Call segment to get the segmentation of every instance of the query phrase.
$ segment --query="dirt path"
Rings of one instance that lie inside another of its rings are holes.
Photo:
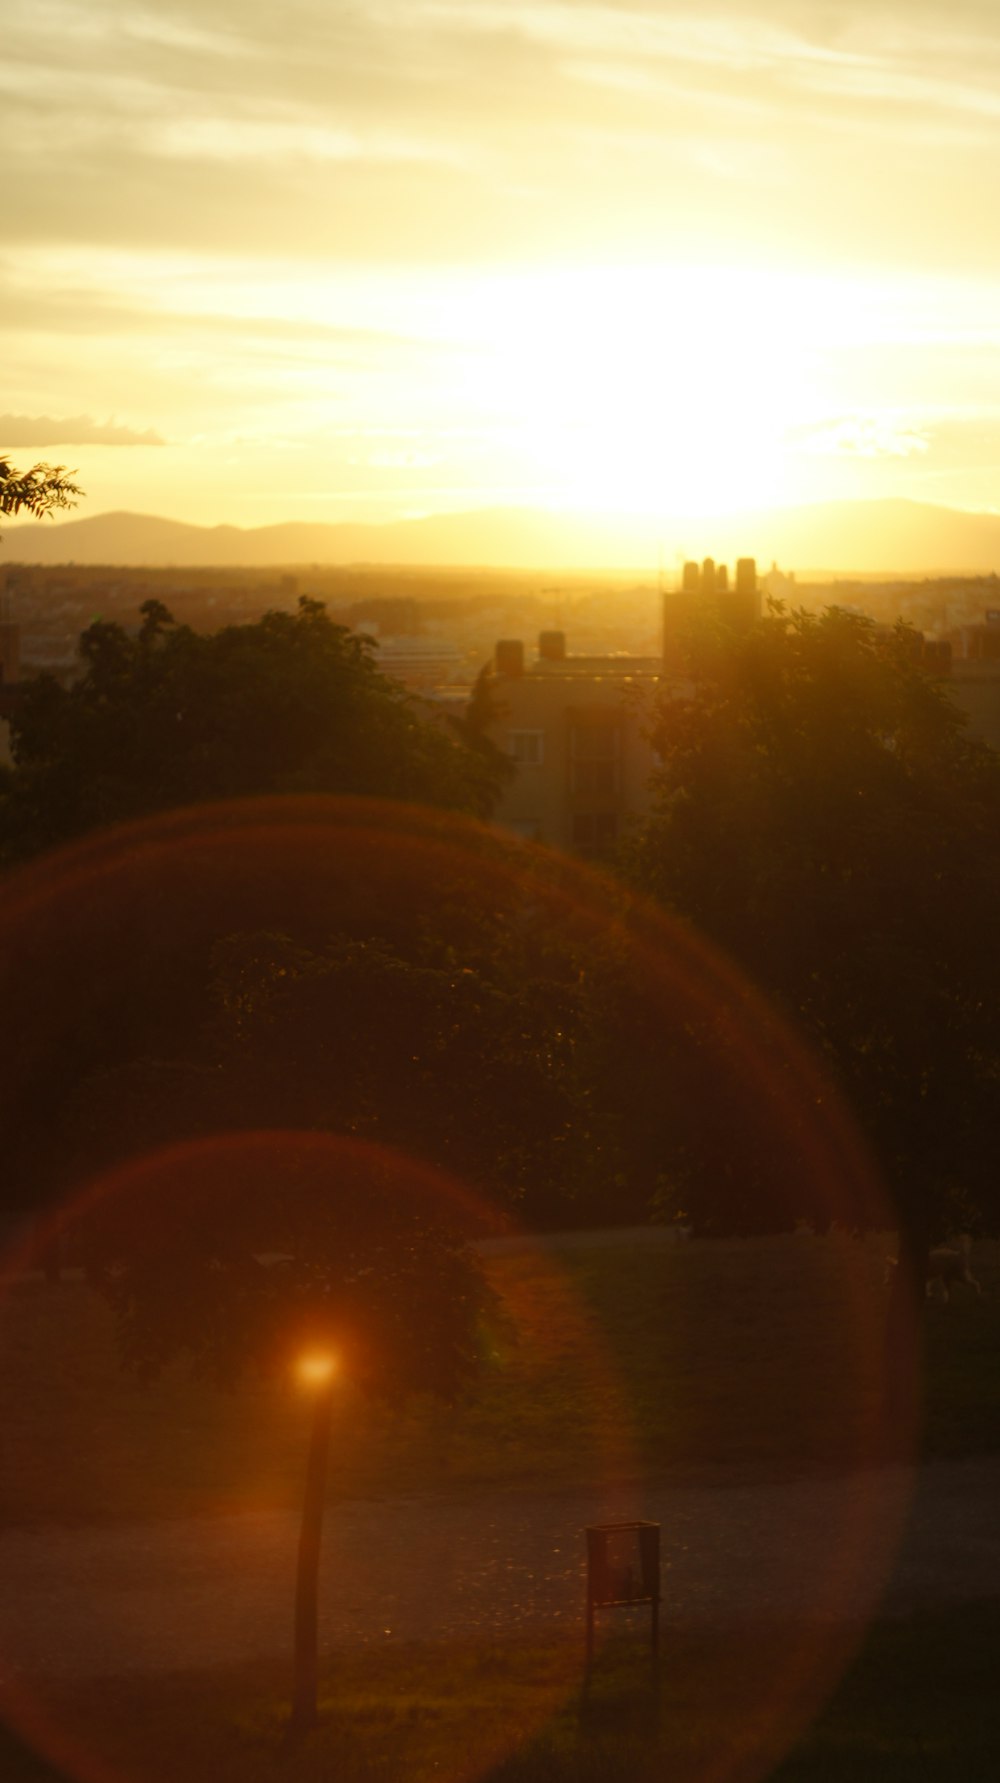
[[[963,1599],[1000,1595],[1000,1547],[995,1510],[1000,1498],[1000,1460],[928,1465],[916,1477],[903,1468],[787,1484],[672,1487],[614,1499],[581,1490],[541,1495],[362,1502],[332,1507],[323,1564],[323,1644],[470,1636],[500,1638],[554,1625],[580,1630],[583,1604],[583,1527],[589,1522],[642,1515],[662,1522],[665,1624],[736,1623],[795,1617],[849,1620]],[[297,1527],[293,1516],[264,1514],[88,1529],[16,1530],[0,1534],[0,1675],[90,1676],[208,1667],[286,1652]]]

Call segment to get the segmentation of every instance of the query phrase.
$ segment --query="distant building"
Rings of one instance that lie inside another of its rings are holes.
[[[14,684],[20,680],[21,660],[21,629],[19,623],[13,619],[10,589],[16,586],[16,578],[6,569],[0,577],[0,686]]]
[[[712,613],[722,624],[735,631],[747,631],[761,617],[761,592],[754,558],[742,558],[737,561],[734,585],[730,585],[728,568],[707,557],[701,565],[691,560],[683,566],[680,591],[665,591],[663,598],[663,671],[668,677],[683,675],[686,661],[686,636],[699,614]]]
[[[952,698],[967,717],[970,731],[995,749],[1000,751],[1000,609],[987,608],[984,623],[962,626],[953,633],[948,648],[951,654],[949,688]]]
[[[21,658],[20,651],[20,626],[10,619],[5,611],[0,606],[0,685],[16,685],[20,679]]]
[[[494,820],[517,835],[588,857],[608,853],[650,806],[650,781],[657,761],[647,733],[659,685],[685,676],[684,634],[699,612],[709,608],[722,623],[734,629],[747,630],[761,612],[755,560],[740,558],[731,584],[727,567],[709,559],[684,565],[680,589],[663,594],[662,655],[570,655],[563,631],[541,631],[535,655],[529,660],[522,639],[498,641],[494,654],[495,698],[499,714],[491,730],[493,740],[517,765],[517,774],[503,792]]]
[[[9,602],[5,596],[0,598],[0,764],[11,765],[12,759],[10,745],[10,721],[17,698],[20,679],[20,626],[10,618]]]
[[[373,659],[379,671],[398,680],[414,691],[426,691],[456,678],[463,667],[463,657],[455,643],[435,637],[405,635],[385,638],[375,637]]]
[[[494,742],[516,762],[518,772],[503,794],[494,820],[520,836],[586,856],[599,856],[620,841],[629,820],[647,811],[654,752],[644,732],[662,667],[659,657],[570,655],[562,631],[541,632],[536,657],[528,662],[521,640],[501,640],[494,652],[495,697],[499,713],[491,732]]]

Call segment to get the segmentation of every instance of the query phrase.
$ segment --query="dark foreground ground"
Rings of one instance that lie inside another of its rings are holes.
[[[331,1509],[321,1572],[322,1638],[326,1646],[468,1640],[531,1640],[540,1628],[582,1629],[585,1578],[583,1529],[587,1523],[641,1516],[661,1522],[663,1548],[663,1628],[748,1625],[802,1618],[849,1622],[984,1599],[1000,1599],[1000,1459],[877,1469],[843,1476],[776,1483],[719,1480],[717,1486],[661,1487],[642,1495],[588,1490],[342,1503]],[[0,1533],[0,1663],[3,1676],[89,1677],[206,1668],[283,1655],[287,1648],[298,1519],[290,1512],[138,1523],[116,1527],[17,1529]]]
[[[881,1246],[799,1240],[679,1248],[627,1234],[496,1252],[493,1265],[516,1324],[516,1341],[443,1458],[434,1424],[383,1431],[372,1449],[347,1453],[347,1417],[329,1511],[321,1590],[323,1725],[300,1750],[285,1745],[291,1610],[304,1432],[301,1406],[252,1392],[221,1403],[180,1380],[146,1396],[121,1382],[105,1325],[77,1288],[12,1294],[4,1311],[0,1691],[8,1716],[80,1783],[422,1783],[488,1777],[499,1783],[785,1782],[980,1783],[1000,1773],[1000,1713],[995,1678],[1000,1629],[997,1280],[987,1275],[987,1296],[930,1309],[924,1458],[910,1466],[870,1467],[861,1455],[879,1388],[876,1345],[883,1305]],[[663,1540],[663,1636],[659,1669],[649,1666],[646,1611],[606,1613],[591,1690],[583,1692],[584,1526],[634,1516],[659,1521]],[[32,1783],[48,1773],[11,1738],[0,1744],[0,1783]]]
[[[18,1721],[76,1777],[258,1783],[337,1776],[341,1783],[483,1775],[508,1783],[615,1783],[663,1776],[821,1783],[837,1777],[985,1783],[996,1773],[998,1722],[994,1666],[1000,1638],[1000,1461],[944,1463],[781,1484],[738,1482],[657,1491],[642,1503],[567,1491],[433,1502],[410,1499],[340,1505],[331,1520],[323,1577],[324,1724],[301,1751],[282,1743],[295,1520],[254,1515],[89,1529],[11,1531],[2,1538],[4,1691]],[[583,1523],[637,1512],[659,1518],[663,1528],[665,1597],[660,1667],[650,1672],[644,1611],[606,1613],[590,1693],[583,1693]],[[54,1774],[12,1741],[0,1749],[3,1783],[31,1783]]]

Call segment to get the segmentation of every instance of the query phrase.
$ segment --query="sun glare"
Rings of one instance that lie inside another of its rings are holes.
[[[966,281],[899,278],[780,265],[694,263],[461,265],[331,268],[319,260],[290,267],[256,259],[188,261],[166,252],[81,254],[65,248],[28,256],[23,296],[43,277],[81,289],[98,306],[109,288],[165,331],[172,366],[181,340],[211,349],[212,412],[219,430],[183,437],[176,378],[161,416],[170,458],[161,458],[161,489],[183,472],[185,454],[217,441],[212,500],[233,502],[245,525],[287,518],[392,520],[407,515],[510,504],[670,522],[701,521],[875,491],[871,467],[925,463],[929,397],[940,416],[955,396],[913,368],[946,346],[958,318],[963,339],[995,340],[981,297]],[[137,505],[149,455],[116,459],[125,505]],[[80,457],[81,480],[99,503],[109,501],[107,459]],[[978,399],[963,383],[963,400],[971,415]]]
[[[481,291],[474,398],[480,413],[491,414],[513,456],[521,458],[552,501],[567,506],[614,513],[639,512],[694,516],[788,502],[797,495],[790,439],[815,413],[815,373],[808,341],[817,319],[814,305],[789,304],[787,287],[777,279],[719,271],[569,273]]]

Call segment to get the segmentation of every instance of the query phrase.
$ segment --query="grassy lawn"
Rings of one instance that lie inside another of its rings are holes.
[[[622,1636],[599,1653],[590,1695],[581,1692],[578,1654],[560,1643],[498,1648],[422,1648],[344,1655],[326,1685],[320,1726],[294,1749],[285,1744],[285,1680],[267,1670],[103,1684],[100,1690],[64,1691],[58,1705],[59,1726],[75,1752],[99,1759],[119,1776],[161,1783],[319,1783],[336,1777],[338,1783],[439,1783],[442,1778],[489,1778],[494,1783],[648,1783],[771,1779],[777,1783],[967,1783],[994,1776],[1000,1741],[1000,1703],[994,1687],[994,1658],[1000,1644],[1000,1607],[977,1606],[875,1626],[829,1702],[819,1708],[783,1688],[790,1658],[815,1631],[784,1627],[671,1635],[655,1676],[641,1642]],[[44,1783],[54,1773],[10,1740],[0,1754],[4,1783]]]
[[[826,1711],[775,1775],[775,1783],[826,1783],[827,1779],[850,1777],[856,1783],[948,1783],[996,1776],[1000,1741],[1000,1699],[996,1687],[996,1655],[1000,1648],[1000,1605],[983,1603],[874,1626],[863,1650]]]
[[[873,1627],[858,1654],[839,1631],[782,1626],[672,1629],[655,1675],[641,1641],[618,1633],[600,1650],[591,1691],[582,1697],[580,1631],[539,1631],[530,1644],[361,1647],[328,1659],[321,1726],[295,1751],[284,1742],[288,1676],[273,1666],[62,1686],[51,1702],[67,1773],[157,1783],[363,1783],[491,1778],[497,1783],[695,1782],[862,1783],[954,1783],[993,1775],[1000,1728],[992,1658],[1000,1647],[1000,1608],[978,1605]],[[775,1478],[865,1461],[879,1401],[885,1241],[832,1236],[675,1246],[612,1239],[494,1255],[487,1265],[504,1310],[493,1335],[494,1358],[472,1401],[452,1413],[418,1405],[393,1419],[345,1399],[337,1433],[333,1493],[343,1495],[558,1488],[605,1475],[718,1481],[721,1470]],[[285,1384],[256,1382],[223,1396],[179,1373],[144,1391],[120,1374],[106,1309],[76,1280],[54,1289],[23,1280],[0,1303],[0,1520],[89,1523],[298,1504],[306,1433],[303,1403]],[[1000,1257],[984,1247],[975,1264],[988,1293],[927,1307],[925,1454],[976,1455],[1000,1449]],[[5,1783],[46,1783],[60,1774],[0,1732],[0,1773]],[[828,1646],[823,1664],[795,1669],[812,1642]]]
[[[489,1258],[488,1268],[504,1311],[492,1336],[493,1358],[470,1402],[452,1410],[417,1405],[391,1416],[344,1394],[335,1441],[334,1495],[557,1486],[596,1476],[708,1478],[724,1467],[780,1474],[859,1463],[870,1453],[880,1397],[884,1240],[804,1237],[671,1245],[616,1240],[587,1247],[571,1243]],[[221,1394],[179,1370],[151,1388],[139,1388],[120,1372],[108,1312],[78,1279],[53,1288],[33,1279],[13,1284],[0,1304],[0,1425],[6,1438],[0,1480],[0,1522],[102,1520],[288,1506],[298,1502],[305,1435],[305,1408],[289,1383],[249,1381],[234,1394]],[[928,1306],[926,1454],[960,1455],[1000,1448],[999,1258],[987,1252],[976,1264],[988,1292],[981,1302],[959,1288],[949,1306]]]

